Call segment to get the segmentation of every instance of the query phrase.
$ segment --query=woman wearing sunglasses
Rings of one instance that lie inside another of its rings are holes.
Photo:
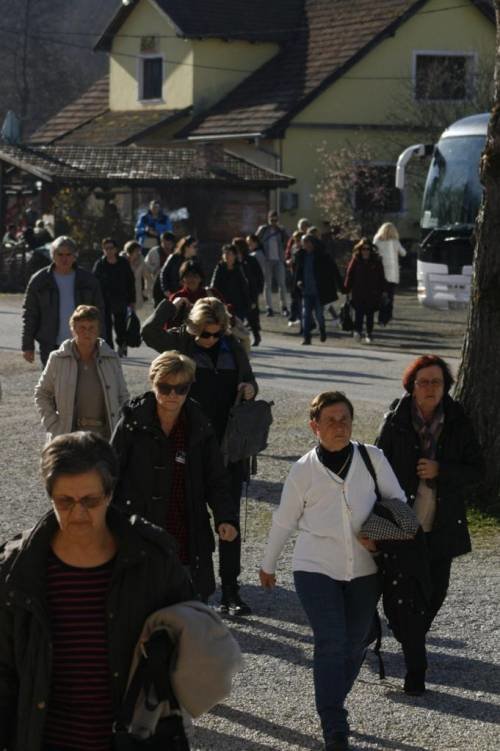
[[[213,426],[219,445],[224,435],[230,410],[240,390],[244,399],[253,399],[257,392],[257,384],[247,354],[241,345],[229,331],[229,316],[225,305],[217,298],[207,297],[196,302],[190,311],[185,326],[164,330],[168,317],[168,302],[162,302],[144,325],[141,332],[145,343],[157,351],[176,350],[192,358],[196,364],[196,378],[189,395],[198,402]],[[241,542],[239,534],[233,542],[221,540],[219,546],[220,572],[222,587],[221,612],[236,615],[247,615],[251,612],[250,608],[239,596],[238,579],[240,572]],[[233,503],[238,517],[244,472],[243,461],[228,464]]]
[[[196,365],[192,359],[173,350],[162,354],[152,362],[149,373],[151,390],[127,403],[111,441],[119,459],[119,478],[114,496],[114,503],[130,515],[137,514],[168,531],[177,541],[179,559],[190,571],[197,594],[204,600],[216,589],[212,560],[214,541],[207,505],[212,512],[216,529],[220,539],[229,542],[237,537],[237,520],[230,494],[229,480],[214,431],[200,408],[188,395],[193,383]]]

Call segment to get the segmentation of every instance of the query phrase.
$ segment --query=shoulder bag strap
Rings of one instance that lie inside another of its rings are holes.
[[[357,445],[362,458],[374,482],[377,501],[380,503],[382,499],[378,485],[377,476],[368,452],[365,445],[362,443],[358,442]]]

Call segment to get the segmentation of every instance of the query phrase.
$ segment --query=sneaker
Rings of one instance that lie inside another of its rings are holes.
[[[266,311],[266,316],[268,317],[272,317],[274,316],[274,312],[272,308],[267,308]]]
[[[282,309],[282,316],[287,317],[289,317],[289,312],[287,308],[285,307],[283,308]]]
[[[327,741],[325,747],[325,751],[349,751],[348,734],[346,733],[337,732],[332,735],[331,739]]]
[[[290,319],[288,322],[288,327],[292,327],[295,326],[300,325],[300,321],[297,319]]]
[[[371,336],[367,335],[364,340],[364,341],[366,344],[370,344],[373,343],[373,338]]]
[[[353,337],[355,341],[360,342],[361,340],[361,334],[358,332],[354,332]]]
[[[404,692],[409,695],[418,697],[424,694],[426,690],[425,681],[425,670],[419,671],[410,671],[406,674],[404,682]]]
[[[238,585],[223,585],[220,603],[218,610],[220,614],[234,616],[244,616],[251,615],[252,611],[250,606],[242,600],[239,594],[239,589]]]

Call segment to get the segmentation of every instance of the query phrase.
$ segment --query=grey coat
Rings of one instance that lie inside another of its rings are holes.
[[[43,426],[49,435],[49,439],[72,431],[78,371],[78,363],[71,339],[63,342],[58,350],[52,352],[35,389],[35,401]],[[98,353],[96,358],[97,370],[103,391],[108,425],[111,434],[120,416],[122,407],[129,397],[128,391],[124,378],[119,357],[104,340],[98,339]]]
[[[22,352],[35,350],[35,340],[45,347],[52,348],[56,346],[59,324],[59,292],[53,275],[54,263],[34,274],[29,280],[23,304],[22,321]],[[101,313],[101,327],[104,322],[104,304],[99,282],[90,272],[76,266],[74,293],[75,308],[80,304],[97,306]]]

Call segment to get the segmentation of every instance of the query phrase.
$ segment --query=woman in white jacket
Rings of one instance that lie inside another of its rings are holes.
[[[394,224],[388,222],[381,225],[374,237],[373,242],[377,249],[382,261],[384,270],[384,274],[386,281],[386,288],[389,299],[388,311],[389,321],[392,317],[393,311],[393,303],[396,286],[400,283],[400,275],[399,258],[407,255],[405,248],[401,245],[397,228]]]
[[[128,400],[129,396],[118,355],[99,336],[99,310],[93,306],[80,305],[76,308],[70,319],[70,327],[74,337],[64,341],[58,349],[52,353],[35,389],[35,401],[42,423],[48,434],[49,440],[58,435],[78,430],[97,432],[108,440],[119,418],[122,405]]]
[[[270,589],[276,584],[275,569],[278,558],[289,537],[298,530],[292,565],[296,591],[313,630],[314,644],[314,678],[316,705],[321,721],[326,751],[347,750],[349,727],[344,702],[360,669],[379,594],[377,567],[372,554],[376,549],[373,541],[360,537],[360,529],[371,512],[376,499],[375,484],[356,443],[351,442],[353,406],[342,392],[323,392],[312,400],[310,412],[310,427],[319,440],[318,445],[293,465],[284,486],[279,508],[275,513],[260,574],[261,585]],[[375,470],[381,497],[405,499],[405,495],[382,451],[373,446],[366,446],[368,454]]]

